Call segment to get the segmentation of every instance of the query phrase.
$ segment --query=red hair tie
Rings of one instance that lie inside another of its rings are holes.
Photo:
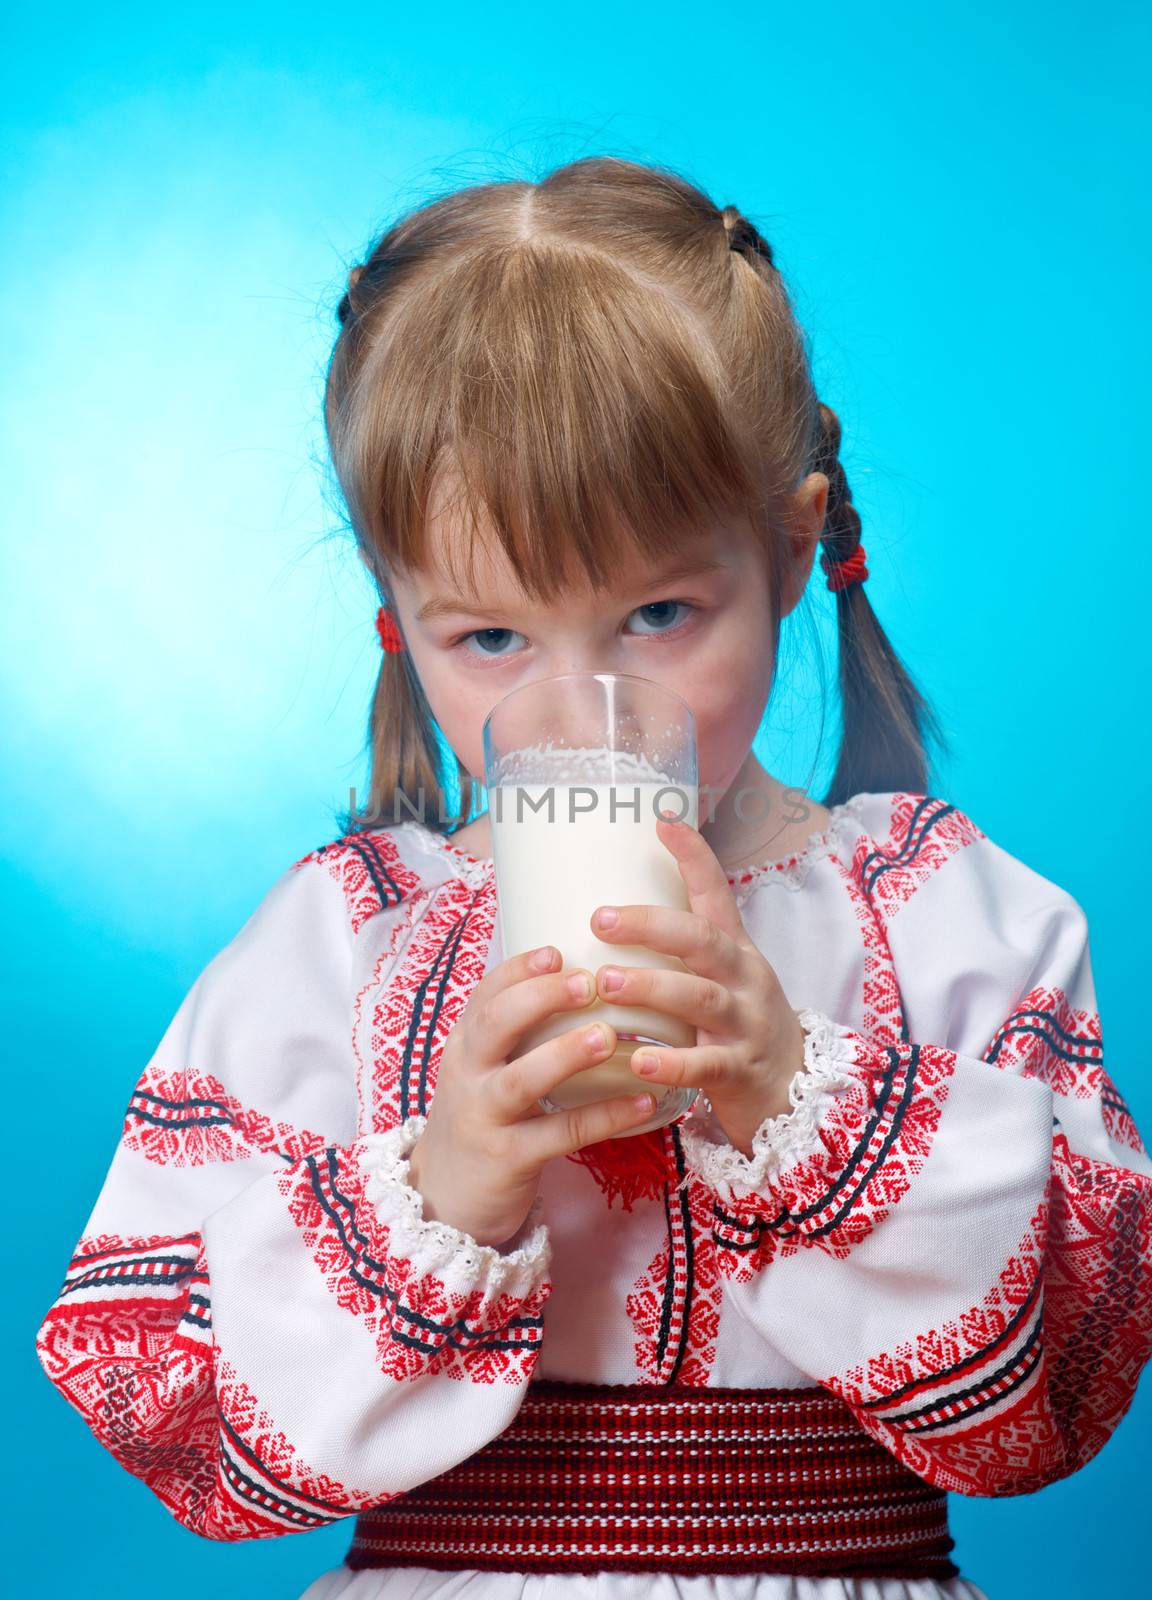
[[[387,652],[394,653],[403,652],[407,646],[400,632],[391,609],[381,604],[376,615],[376,629],[381,646]]]
[[[869,575],[864,546],[860,543],[850,556],[844,560],[838,562],[829,556],[827,552],[821,552],[820,563],[827,576],[827,588],[834,592],[838,592],[857,582],[863,583]]]

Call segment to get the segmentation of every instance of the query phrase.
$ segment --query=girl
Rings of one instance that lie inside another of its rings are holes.
[[[935,723],[869,607],[860,522],[838,456],[839,424],[814,391],[804,340],[768,244],[746,219],[669,171],[599,157],[562,166],[541,181],[468,187],[404,216],[350,275],[326,389],[328,440],[361,555],[379,589],[382,662],[371,716],[371,799],[331,840],[293,863],[192,986],[135,1087],[112,1168],[38,1341],[43,1368],[100,1439],[187,1527],[213,1539],[260,1539],[357,1518],[346,1563],[308,1588],[308,1600],[396,1600],[404,1595],[698,1597],[980,1597],[951,1561],[946,1494],[1021,1495],[1075,1472],[1102,1447],[1127,1410],[1151,1340],[1152,1162],[1104,1065],[1085,918],[1074,898],[1006,853],[957,807],[928,792],[924,743]],[[579,669],[636,672],[679,691],[696,713],[704,821],[658,828],[686,883],[690,911],[622,904],[594,922],[606,959],[595,972],[570,972],[558,949],[503,957],[486,814],[449,835],[439,734],[455,756],[459,792],[481,772],[483,716],[514,685]],[[831,789],[818,804],[765,771],[751,750],[774,680],[781,621],[802,598],[818,545],[839,618],[844,735]],[[613,1048],[579,1013],[597,994],[662,1008],[696,1026],[696,1046],[662,1052],[632,1094],[571,1113],[541,1114],[537,1098]],[[694,1112],[660,1131],[627,1136],[652,1110],[646,1082],[700,1086]],[[613,945],[643,945],[681,958],[682,973],[613,964]],[[557,1011],[573,1018],[563,1037],[521,1055],[517,1039]]]

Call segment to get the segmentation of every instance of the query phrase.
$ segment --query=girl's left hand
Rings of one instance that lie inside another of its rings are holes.
[[[591,928],[601,939],[646,947],[679,958],[689,971],[603,965],[596,973],[598,994],[609,1002],[650,1007],[696,1025],[698,1043],[693,1047],[637,1051],[632,1063],[641,1081],[702,1088],[727,1139],[746,1155],[752,1154],[752,1136],[766,1118],[791,1111],[787,1087],[804,1063],[804,1033],[773,968],[745,932],[726,874],[705,838],[689,824],[659,817],[657,835],[676,858],[690,901],[691,911],[648,905],[617,905],[615,927],[603,926],[600,907],[591,919]],[[613,972],[622,975],[621,987],[608,987]]]

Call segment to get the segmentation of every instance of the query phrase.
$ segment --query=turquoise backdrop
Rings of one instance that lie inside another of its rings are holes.
[[[238,1547],[198,1541],[105,1454],[39,1371],[31,1341],[97,1194],[130,1089],[190,983],[290,862],[327,838],[352,785],[363,784],[365,715],[377,660],[372,598],[324,490],[318,394],[344,276],[383,221],[424,196],[481,177],[538,175],[557,162],[595,151],[666,162],[751,214],[772,242],[812,339],[821,393],[842,417],[846,469],[864,520],[874,606],[941,712],[954,749],[933,783],[1006,848],[1073,893],[1087,910],[1110,1069],[1148,1138],[1152,1114],[1144,913],[1151,885],[1137,805],[1147,778],[1148,115],[1148,11],[1135,4],[713,6],[441,7],[77,6],[10,18],[0,52],[0,430],[5,954],[9,1299],[3,1372],[11,1593],[57,1597],[294,1596],[343,1553],[346,1529]],[[1138,1542],[1152,1409],[1147,1379],[1116,1439],[1077,1476],[1026,1499],[951,1502],[962,1568],[996,1600],[1136,1594],[1148,1567]],[[833,744],[815,745],[813,645],[832,669],[831,599],[819,582],[762,744],[789,782],[828,770]]]

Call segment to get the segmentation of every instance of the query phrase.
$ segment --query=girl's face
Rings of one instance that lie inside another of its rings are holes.
[[[563,673],[613,671],[644,676],[677,692],[691,707],[696,720],[699,781],[717,797],[731,785],[747,758],[771,689],[773,663],[768,572],[748,528],[719,523],[689,543],[690,559],[649,561],[622,540],[618,576],[610,591],[596,591],[583,580],[549,604],[526,597],[496,540],[485,540],[476,560],[477,597],[465,596],[450,574],[467,570],[451,558],[459,533],[434,504],[431,509],[436,572],[392,574],[391,586],[398,619],[433,715],[449,744],[472,776],[483,782],[482,725],[489,711],[506,693],[531,681]],[[781,617],[795,605],[808,578],[826,506],[828,479],[812,473],[797,492],[792,530],[796,564],[781,605]]]

